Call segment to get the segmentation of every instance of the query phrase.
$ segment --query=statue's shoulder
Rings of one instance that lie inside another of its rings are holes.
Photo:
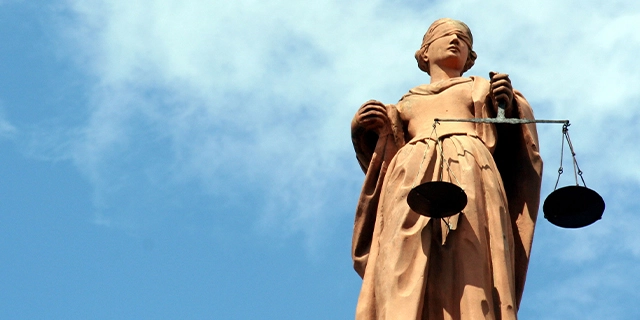
[[[427,95],[432,94],[432,85],[430,84],[422,84],[409,89],[409,90],[406,95],[410,94]]]
[[[469,77],[473,82],[475,84],[486,84],[490,83],[489,79],[483,78],[485,77],[475,76],[469,76]]]

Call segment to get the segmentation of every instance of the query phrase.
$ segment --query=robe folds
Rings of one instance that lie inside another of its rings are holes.
[[[366,176],[356,210],[352,247],[352,255],[355,270],[363,279],[355,316],[358,320],[381,319],[391,320],[418,319],[517,319],[517,311],[522,296],[539,203],[542,167],[535,124],[473,124],[462,132],[436,132],[430,135],[419,135],[408,139],[407,126],[401,119],[404,102],[435,95],[462,83],[471,84],[470,110],[476,118],[495,117],[489,97],[490,82],[482,77],[455,78],[444,84],[422,85],[412,89],[395,105],[386,105],[389,126],[381,136],[359,127],[354,118],[352,125],[352,138],[357,158]],[[462,187],[469,200],[462,213],[443,219],[434,219],[417,214],[409,208],[406,199],[412,187],[428,181],[436,181],[441,178]],[[533,119],[531,107],[518,91],[514,91],[513,117]]]

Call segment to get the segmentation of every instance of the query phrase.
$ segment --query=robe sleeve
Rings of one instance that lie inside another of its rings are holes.
[[[516,288],[516,302],[519,308],[524,288],[539,205],[542,172],[543,164],[540,156],[536,124],[527,124],[515,125],[503,124],[497,126],[498,138],[494,158],[500,171],[507,196],[512,226],[514,241]],[[528,102],[519,92],[514,90],[515,105],[513,118],[534,119],[533,112]]]
[[[398,150],[404,145],[404,136],[402,124],[397,111],[394,105],[386,105],[387,115],[390,121],[388,130],[381,130],[389,133],[379,137],[375,132],[366,130],[358,125],[354,118],[351,125],[352,133],[352,140],[358,162],[366,175],[356,210],[352,243],[352,256],[356,272],[363,278],[369,256],[376,223],[377,209],[384,178],[388,166]]]
[[[489,149],[493,150],[493,156],[502,178],[507,197],[513,233],[515,265],[516,302],[519,308],[524,288],[537,216],[540,199],[540,190],[543,164],[540,156],[536,124],[479,124],[475,127],[478,135]],[[488,94],[490,87],[489,81],[479,77],[472,77],[474,81],[474,88],[472,92],[476,117],[495,117]],[[514,89],[514,101],[512,118],[534,119],[532,108],[520,92]]]

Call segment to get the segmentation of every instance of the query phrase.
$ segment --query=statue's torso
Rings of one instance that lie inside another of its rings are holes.
[[[451,118],[460,119],[467,119],[474,118],[474,107],[471,93],[472,87],[472,82],[470,81],[454,85],[436,94],[423,95],[421,94],[414,94],[404,98],[398,105],[398,109],[402,120],[408,134],[407,141],[413,140],[415,138],[436,138],[432,135],[433,129],[434,119],[438,118],[443,119]],[[442,136],[452,134],[475,134],[475,124],[467,122],[441,122],[436,129],[437,136]]]

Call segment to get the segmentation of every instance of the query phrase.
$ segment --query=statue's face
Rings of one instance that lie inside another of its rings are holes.
[[[449,69],[460,70],[461,75],[469,54],[469,46],[461,39],[459,34],[455,33],[452,34],[446,35],[436,39],[430,44],[425,54],[430,65],[435,65]]]

